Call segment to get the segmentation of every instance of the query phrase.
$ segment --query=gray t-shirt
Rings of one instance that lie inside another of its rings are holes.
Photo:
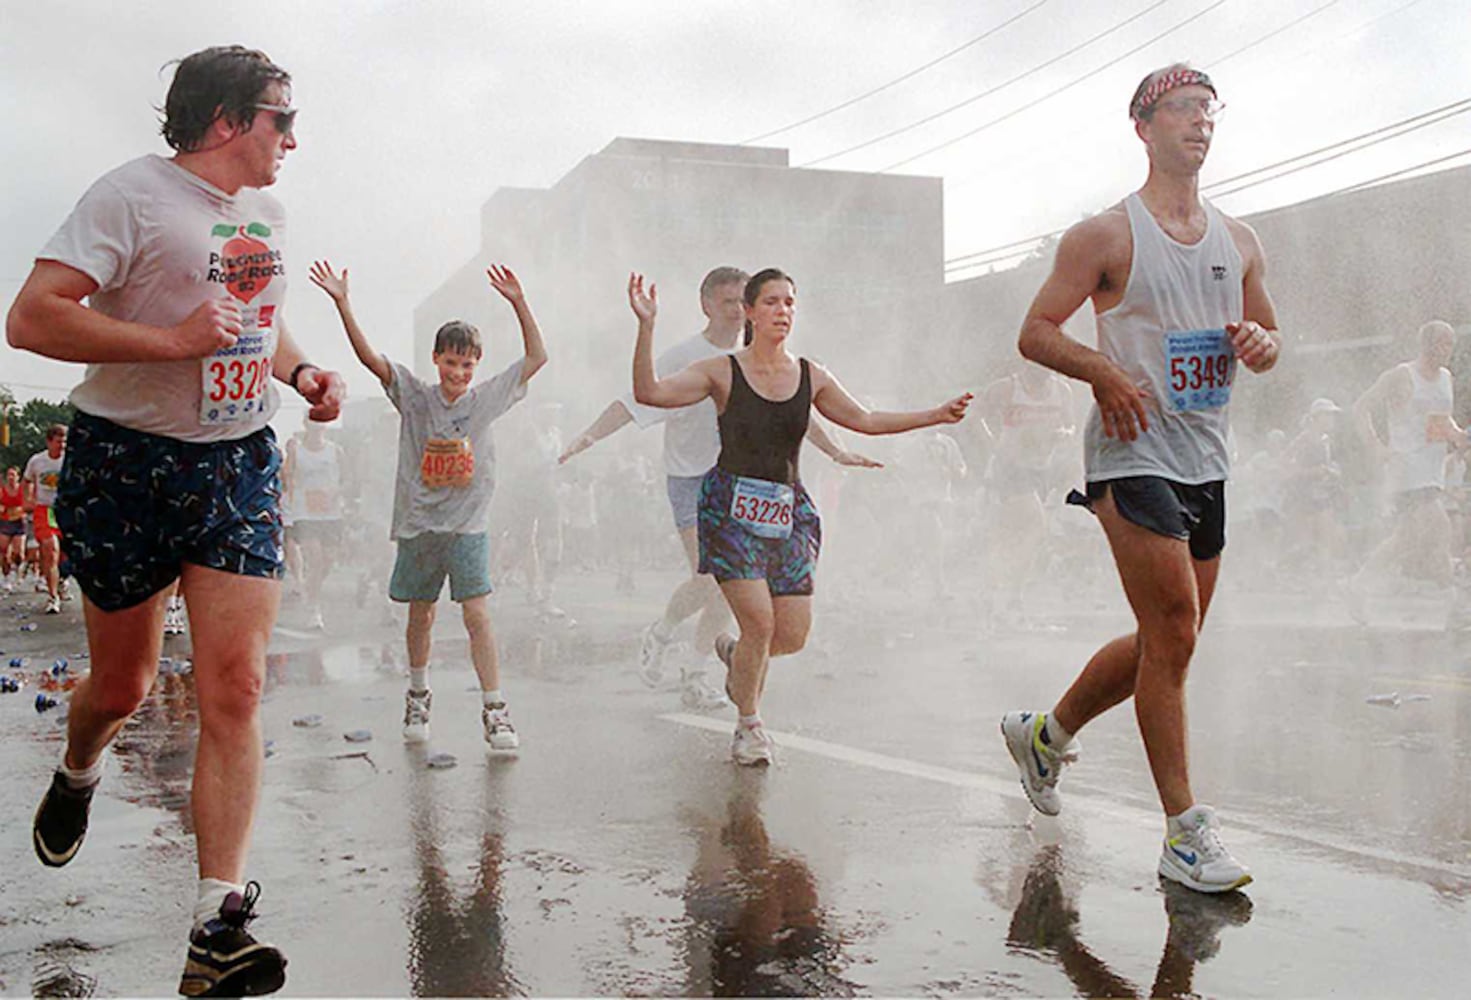
[[[401,416],[394,506],[390,538],[405,539],[429,532],[471,534],[486,532],[494,487],[495,453],[490,425],[526,395],[526,385],[521,377],[524,359],[520,357],[497,375],[473,387],[453,403],[447,402],[438,384],[421,381],[402,365],[391,362],[392,378],[385,391]]]
[[[89,297],[90,308],[115,319],[165,328],[178,324],[203,302],[230,296],[239,306],[243,330],[235,345],[204,358],[178,361],[91,363],[69,399],[79,410],[139,431],[191,442],[241,439],[267,425],[280,403],[271,369],[287,290],[284,211],[272,195],[246,186],[231,196],[168,159],[150,154],[107,173],[90,188],[36,259],[62,263],[90,277],[99,286]]]

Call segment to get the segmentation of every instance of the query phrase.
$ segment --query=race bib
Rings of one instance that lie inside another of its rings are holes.
[[[224,425],[250,419],[264,409],[266,393],[272,373],[273,343],[268,331],[272,306],[241,306],[242,332],[235,344],[203,359],[201,371],[202,385],[200,423],[207,425]]]
[[[1169,375],[1168,386],[1168,407],[1175,412],[1197,411],[1222,408],[1228,404],[1235,370],[1235,353],[1225,329],[1165,333],[1165,349]]]
[[[305,513],[312,515],[320,516],[329,514],[332,509],[332,499],[333,495],[331,491],[322,489],[308,489],[305,494]]]
[[[754,478],[736,477],[730,512],[732,518],[758,537],[777,539],[789,538],[792,529],[795,497],[794,489],[790,486]]]
[[[475,468],[475,457],[469,439],[431,439],[426,442],[421,461],[421,477],[425,486],[432,489],[446,487],[467,488],[471,483]]]

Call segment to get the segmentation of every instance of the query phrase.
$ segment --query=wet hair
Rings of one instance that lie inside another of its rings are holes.
[[[436,355],[451,352],[471,355],[478,359],[482,356],[483,351],[480,332],[474,325],[462,320],[451,320],[442,325],[436,332],[433,351]]]
[[[57,423],[50,425],[47,429],[45,438],[48,442],[58,437],[65,437],[68,430],[67,426],[63,424]]]
[[[179,60],[165,100],[161,133],[170,147],[181,152],[191,152],[201,145],[211,124],[219,117],[243,131],[248,131],[253,124],[257,110],[253,105],[261,101],[266,88],[274,82],[289,87],[291,76],[275,64],[262,52],[237,45],[210,47]]]
[[[754,306],[764,285],[772,281],[785,281],[791,284],[795,292],[796,283],[789,275],[777,268],[766,268],[753,275],[747,280],[743,293],[743,300],[748,307]],[[745,331],[743,343],[748,346],[753,341],[753,330],[752,325],[748,319],[745,324]]]
[[[1130,101],[1129,108],[1130,118],[1135,121],[1148,121],[1152,119],[1159,98],[1170,90],[1183,86],[1192,85],[1204,86],[1216,95],[1216,88],[1207,74],[1183,62],[1173,64],[1154,71],[1144,77],[1140,82]]]
[[[744,286],[749,279],[749,275],[744,270],[730,266],[722,266],[713,269],[705,276],[701,283],[699,292],[701,301],[706,302],[711,301],[716,288],[732,284],[740,284]]]

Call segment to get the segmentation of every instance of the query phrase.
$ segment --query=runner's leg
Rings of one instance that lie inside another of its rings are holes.
[[[189,608],[200,720],[192,799],[200,877],[242,883],[264,759],[258,709],[265,673],[265,652],[279,605],[281,582],[270,578],[238,575],[185,563],[181,588]]]

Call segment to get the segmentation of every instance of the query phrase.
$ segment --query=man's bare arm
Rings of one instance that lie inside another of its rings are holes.
[[[558,459],[558,463],[562,464],[599,441],[615,432],[632,421],[632,416],[621,400],[613,400],[588,428],[575,437]]]
[[[1149,428],[1145,403],[1146,395],[1121,368],[1098,351],[1079,343],[1063,331],[1062,325],[1091,297],[1104,281],[1111,241],[1105,217],[1095,217],[1072,227],[1060,240],[1052,272],[1032,303],[1019,335],[1018,348],[1024,357],[1060,373],[1091,384],[1106,434],[1130,441]]]

